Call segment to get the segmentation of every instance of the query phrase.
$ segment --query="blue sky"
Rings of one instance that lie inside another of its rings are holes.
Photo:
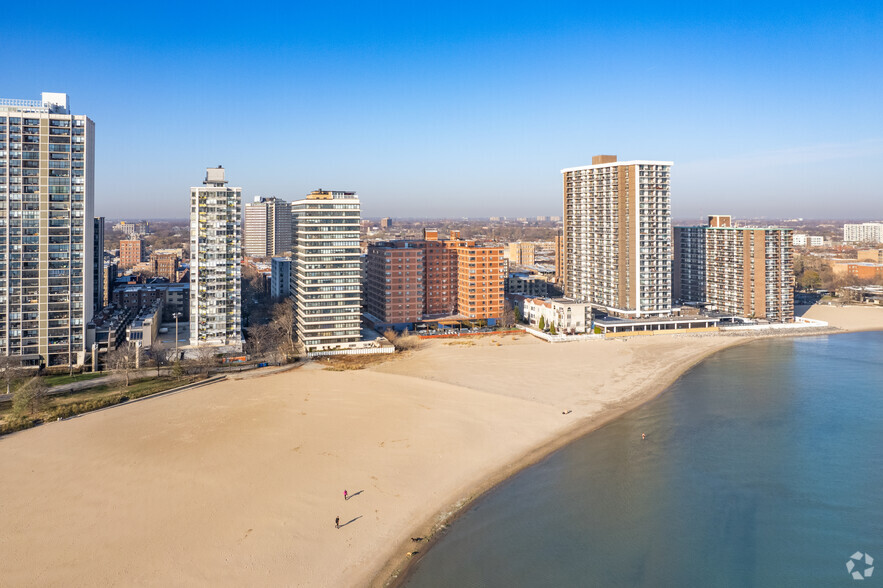
[[[465,216],[561,214],[561,168],[590,163],[593,153],[617,154],[622,159],[673,160],[672,203],[675,218],[727,212],[738,216],[883,218],[883,2],[469,3],[291,3],[269,8],[262,3],[163,4],[122,3],[112,8],[86,2],[40,16],[20,3],[7,7],[1,27],[4,62],[22,67],[7,69],[0,84],[0,97],[36,99],[41,91],[68,92],[74,113],[89,115],[96,123],[96,213],[111,217],[186,217],[190,186],[201,184],[206,166],[224,165],[232,185],[242,186],[247,200],[258,194],[293,200],[316,188],[358,190],[365,216]]]

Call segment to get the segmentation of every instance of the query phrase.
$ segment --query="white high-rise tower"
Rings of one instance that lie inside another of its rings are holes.
[[[291,295],[295,304],[295,328],[298,339],[308,353],[358,347],[361,339],[361,285],[359,231],[360,205],[356,192],[316,190],[303,199],[292,203],[294,253],[291,271]]]
[[[85,357],[85,329],[93,314],[93,268],[94,122],[85,116],[71,114],[66,93],[43,93],[40,100],[0,99],[0,355],[21,356],[24,364],[55,366],[83,363]]]
[[[190,239],[191,243],[190,282],[190,344],[194,346],[212,345],[233,347],[239,350],[242,346],[241,319],[241,188],[227,187],[224,167],[207,168],[204,186],[191,188],[191,216]]]

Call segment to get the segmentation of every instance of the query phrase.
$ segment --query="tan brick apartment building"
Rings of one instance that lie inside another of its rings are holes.
[[[670,202],[670,169],[673,162],[641,160],[618,162],[615,155],[593,156],[591,165],[563,169],[564,221],[561,267],[565,297],[589,303],[614,315],[626,318],[637,318],[671,313],[671,276],[672,240]]]
[[[709,216],[709,224],[705,226],[675,228],[675,298],[682,301],[706,303],[717,311],[739,316],[760,318],[777,322],[790,322],[794,321],[793,282],[792,230],[778,227],[734,227],[728,215]]]

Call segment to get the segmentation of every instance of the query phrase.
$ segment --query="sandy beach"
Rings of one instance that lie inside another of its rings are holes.
[[[408,560],[407,552],[426,549],[409,538],[422,536],[484,490],[552,450],[657,395],[690,367],[713,352],[756,337],[701,335],[666,335],[551,345],[528,336],[429,341],[420,349],[360,371],[331,371],[315,363],[281,374],[220,383],[127,404],[0,438],[0,551],[4,558],[3,584],[13,586],[171,585],[380,586]],[[883,329],[883,309],[815,306],[804,314],[845,330]]]

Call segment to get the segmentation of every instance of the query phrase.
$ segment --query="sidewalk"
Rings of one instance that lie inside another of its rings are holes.
[[[56,395],[80,391],[101,385],[125,380],[125,374],[110,374],[101,377],[54,386],[49,389],[48,395]],[[156,377],[156,368],[144,368],[136,371],[132,370],[129,375],[130,382]],[[12,394],[0,394],[0,402],[12,400]],[[171,368],[160,368],[160,375],[169,375]]]

